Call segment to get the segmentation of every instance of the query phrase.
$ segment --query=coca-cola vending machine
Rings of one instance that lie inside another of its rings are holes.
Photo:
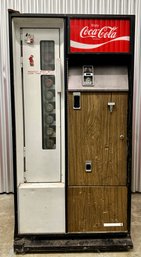
[[[127,250],[133,247],[130,235],[131,201],[131,164],[132,142],[132,113],[134,46],[134,16],[84,15],[51,15],[23,14],[9,11],[11,58],[11,84],[13,127],[13,136],[15,196],[15,225],[14,248],[16,253],[36,252],[75,251]]]

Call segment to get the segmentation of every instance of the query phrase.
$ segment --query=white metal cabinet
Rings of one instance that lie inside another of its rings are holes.
[[[24,19],[15,18],[13,21],[13,48],[14,80],[14,84],[16,135],[16,163],[17,167],[16,174],[17,179],[16,183],[17,189],[17,203],[18,233],[23,234],[27,233],[31,234],[44,233],[42,234],[53,233],[65,233],[65,138],[65,117],[64,94],[64,19],[39,18],[39,19],[34,18]]]

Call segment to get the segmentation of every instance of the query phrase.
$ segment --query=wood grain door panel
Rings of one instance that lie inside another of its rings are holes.
[[[106,232],[123,232],[127,231],[127,187],[111,187],[105,186],[107,187],[101,186],[103,187],[95,186],[83,186],[73,187],[68,187],[68,232],[99,232],[97,231]]]
[[[68,170],[68,185],[126,185],[127,141],[127,93],[95,93],[91,92],[87,93],[82,92],[81,95],[81,110],[73,110],[73,94],[68,92]],[[87,173],[85,170],[85,164],[89,159],[92,163],[92,172]],[[109,111],[108,102],[116,102],[112,112]],[[123,136],[121,140],[121,136]]]

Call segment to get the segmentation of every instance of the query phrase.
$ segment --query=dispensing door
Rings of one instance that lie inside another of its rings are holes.
[[[22,29],[22,36],[23,40],[22,46],[23,72],[23,99],[24,97],[23,105],[24,115],[25,137],[25,174],[26,182],[60,182],[60,89],[60,82],[58,62],[59,58],[59,29]]]

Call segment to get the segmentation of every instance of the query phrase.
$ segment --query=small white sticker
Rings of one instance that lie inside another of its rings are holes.
[[[104,223],[104,227],[118,227],[123,226],[123,223]]]

